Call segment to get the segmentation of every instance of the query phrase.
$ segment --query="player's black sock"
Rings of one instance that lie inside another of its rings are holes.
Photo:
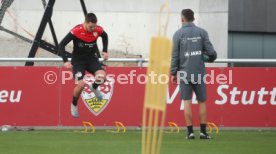
[[[78,98],[74,96],[73,97],[72,104],[75,106],[77,106],[78,100]]]
[[[193,125],[189,125],[191,126],[187,126],[188,134],[194,133],[193,129]]]
[[[200,129],[201,133],[206,134],[206,124],[200,124]]]
[[[97,84],[95,81],[92,85],[93,89],[97,89],[100,84]]]

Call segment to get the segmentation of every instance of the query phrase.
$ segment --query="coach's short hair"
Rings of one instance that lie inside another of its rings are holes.
[[[95,14],[93,13],[88,13],[85,18],[85,22],[90,23],[88,22],[97,23],[97,18]]]
[[[189,22],[193,22],[195,18],[194,17],[194,12],[190,9],[183,9],[181,13],[182,16]]]

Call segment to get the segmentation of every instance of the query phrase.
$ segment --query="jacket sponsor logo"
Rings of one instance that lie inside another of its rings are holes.
[[[22,93],[22,91],[20,90],[16,90],[18,91],[14,90],[9,91],[7,90],[0,90],[0,103],[19,103],[21,99]]]
[[[202,51],[189,51],[191,52],[187,51],[189,52],[185,52],[185,57],[194,56],[202,55]]]
[[[185,57],[189,57],[190,55],[189,51],[188,53],[187,51],[185,54]]]
[[[188,41],[197,42],[199,41],[197,40],[201,40],[201,37],[194,37],[190,38],[187,38]]]
[[[90,112],[96,116],[97,116],[103,112],[106,108],[108,105],[112,97],[114,86],[114,84],[113,79],[109,78],[106,79],[106,82],[98,87],[100,90],[102,94],[103,98],[102,100],[98,100],[93,92],[91,92],[90,88],[93,82],[94,82],[94,78],[90,78],[89,80],[85,79],[87,82],[86,86],[81,95],[83,102]]]

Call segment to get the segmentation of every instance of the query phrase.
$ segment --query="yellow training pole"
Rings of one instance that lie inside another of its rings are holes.
[[[166,106],[166,90],[168,83],[162,83],[158,80],[160,75],[166,75],[167,79],[166,79],[169,83],[169,76],[170,62],[172,49],[172,45],[171,40],[165,37],[169,17],[168,4],[163,4],[160,9],[159,21],[159,25],[158,36],[151,39],[150,53],[149,60],[149,65],[147,71],[148,77],[148,81],[146,85],[144,105],[143,113],[142,142],[142,154],[159,154],[161,146],[163,130],[165,120]],[[164,9],[167,9],[168,15],[164,30],[162,36],[161,21],[161,14]],[[150,78],[149,80],[149,74],[154,73],[156,78],[153,78],[153,82]]]

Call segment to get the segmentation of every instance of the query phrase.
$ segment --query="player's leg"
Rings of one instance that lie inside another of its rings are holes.
[[[199,110],[200,124],[200,138],[203,139],[211,139],[211,137],[207,134],[206,130],[207,118],[207,110],[206,105],[207,95],[206,88],[206,84],[202,82],[202,83],[193,84],[193,90],[194,90],[197,97],[198,102],[199,106]]]
[[[106,78],[106,74],[105,70],[97,70],[95,73],[95,81],[92,86],[93,89],[97,89],[99,85],[103,84],[105,82]]]
[[[104,69],[104,67],[101,63],[100,64],[98,60],[95,60],[89,64],[89,67],[87,71],[93,74],[94,74],[95,80],[93,84],[92,83],[90,90],[91,88],[91,90],[100,101],[102,98],[102,94],[99,89],[98,87],[105,82],[106,78],[106,73]]]
[[[77,101],[80,96],[81,93],[85,86],[85,82],[83,80],[79,80],[77,84],[74,88],[73,93],[73,100],[72,104],[76,106],[77,106]]]
[[[78,118],[79,116],[77,105],[78,101],[79,98],[81,93],[85,86],[85,81],[84,83],[83,78],[85,74],[85,66],[83,65],[74,65],[73,68],[73,73],[75,80],[77,80],[78,81],[76,86],[74,87],[73,91],[73,95],[71,107],[71,113],[73,117]]]
[[[181,81],[180,84],[181,100],[185,101],[184,102],[184,111],[185,119],[187,127],[187,139],[193,139],[195,138],[193,129],[193,125],[192,108],[192,88],[190,83],[186,83],[183,81]]]
[[[103,70],[99,70],[95,72],[95,82],[92,84],[91,89],[91,90],[100,101],[102,98],[102,94],[100,90],[99,91],[98,87],[105,82],[106,76],[106,72]]]
[[[184,100],[184,111],[185,119],[187,127],[187,139],[193,139],[195,138],[194,134],[193,125],[192,107],[192,100]]]

